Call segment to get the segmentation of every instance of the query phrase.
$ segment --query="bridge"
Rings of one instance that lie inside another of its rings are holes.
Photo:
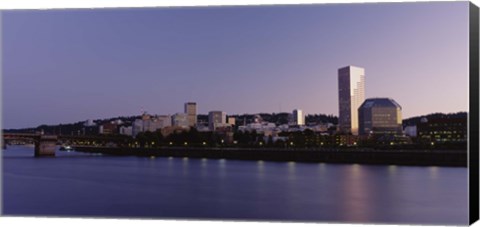
[[[55,152],[56,144],[58,140],[58,137],[54,135],[48,135],[28,133],[3,133],[2,147],[5,149],[7,144],[6,141],[11,140],[19,140],[30,141],[34,142],[35,146],[35,157],[46,156],[55,156]]]
[[[55,156],[55,152],[57,143],[66,143],[76,145],[76,144],[83,145],[90,145],[94,146],[99,145],[104,145],[107,143],[112,143],[116,145],[129,143],[130,141],[124,137],[106,136],[89,136],[57,135],[45,135],[41,133],[7,133],[3,132],[2,146],[3,150],[7,148],[7,141],[22,141],[33,142],[35,145],[35,157],[50,156]]]

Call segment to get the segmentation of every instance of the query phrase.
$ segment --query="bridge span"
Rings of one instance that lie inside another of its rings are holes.
[[[58,140],[58,136],[54,135],[48,135],[29,133],[3,133],[2,146],[3,149],[6,149],[6,141],[11,140],[22,140],[33,141],[35,145],[35,157],[48,156],[55,156],[55,152],[56,144]]]
[[[101,146],[107,144],[124,145],[132,142],[132,138],[114,136],[102,135],[45,135],[41,133],[17,133],[3,132],[2,144],[2,148],[5,149],[8,141],[22,141],[33,142],[35,145],[35,157],[48,156],[55,156],[56,145],[59,143],[63,144],[84,145]]]

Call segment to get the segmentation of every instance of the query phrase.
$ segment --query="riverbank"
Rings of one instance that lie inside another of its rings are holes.
[[[336,163],[344,163],[394,165],[438,166],[446,166],[467,167],[467,152],[456,150],[383,150],[365,149],[361,150],[321,149],[289,149],[267,148],[216,148],[174,147],[150,148],[121,148],[105,147],[75,146],[75,151],[82,152],[107,154],[108,155],[115,155],[167,157],[181,157],[198,158],[221,159],[254,160],[278,161],[313,162]]]

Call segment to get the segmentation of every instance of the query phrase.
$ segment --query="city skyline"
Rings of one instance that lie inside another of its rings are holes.
[[[463,2],[450,3],[401,3],[348,5],[268,6],[237,7],[76,10],[3,12],[3,128],[19,128],[103,118],[139,115],[142,107],[150,113],[159,114],[182,112],[182,104],[189,100],[198,103],[197,113],[205,114],[212,110],[221,110],[229,114],[287,112],[299,108],[306,114],[330,114],[338,116],[337,69],[346,65],[358,65],[366,70],[366,97],[390,97],[402,104],[404,118],[439,112],[451,112],[468,111],[468,41],[467,15]]]

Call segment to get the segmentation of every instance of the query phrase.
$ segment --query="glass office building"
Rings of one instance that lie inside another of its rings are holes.
[[[359,122],[359,135],[380,134],[402,134],[402,123],[401,106],[397,102],[392,99],[388,98],[372,98],[364,101],[358,110]]]

